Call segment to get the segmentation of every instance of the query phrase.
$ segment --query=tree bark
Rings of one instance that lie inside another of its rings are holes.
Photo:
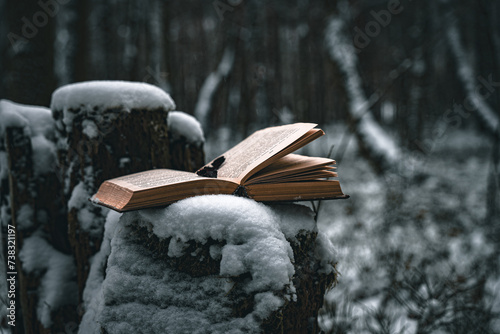
[[[194,171],[203,164],[204,157],[202,145],[191,145],[181,138],[178,142],[169,138],[167,119],[168,110],[161,108],[156,109],[136,108],[127,111],[118,106],[112,107],[93,105],[91,101],[77,108],[52,109],[57,126],[59,164],[62,177],[65,181],[64,196],[68,202],[68,220],[69,238],[76,261],[80,301],[87,278],[90,266],[89,259],[100,249],[106,216],[108,209],[94,205],[88,201],[103,181],[120,176],[156,168],[175,168]],[[72,115],[69,124],[65,117],[68,113]],[[96,132],[88,133],[89,126]],[[69,98],[71,91],[67,90],[65,94]]]
[[[16,233],[15,238],[17,256],[22,247],[24,238],[30,235],[33,231],[32,229],[27,231],[22,229],[17,219],[17,214],[20,210],[21,206],[26,205],[31,211],[31,215],[24,219],[34,221],[35,219],[34,213],[35,206],[34,199],[32,195],[33,187],[33,175],[31,154],[32,150],[30,138],[26,136],[22,127],[11,127],[6,129],[5,138],[5,143],[7,148],[9,175],[10,203],[11,209],[11,224],[15,227]],[[16,255],[16,262],[18,285],[19,292],[16,296],[16,304],[17,308],[16,313],[23,320],[18,322],[19,326],[18,333],[27,332],[34,332],[39,329],[40,325],[37,321],[36,316],[36,294],[37,280],[26,273],[22,270],[22,263]]]
[[[17,321],[16,332],[21,333],[47,333],[63,331],[67,323],[76,322],[76,300],[74,300],[75,305],[66,305],[62,307],[52,306],[50,313],[53,325],[47,328],[40,322],[39,305],[43,297],[40,293],[40,283],[46,274],[44,270],[38,271],[25,268],[25,263],[19,259],[25,245],[24,241],[36,233],[42,234],[44,239],[57,251],[67,254],[69,250],[66,219],[64,207],[58,194],[60,187],[54,168],[42,174],[38,174],[34,166],[32,142],[25,127],[7,127],[5,137],[8,158],[9,180],[11,215],[11,224],[15,226],[16,258],[16,269],[7,271],[17,271],[18,289],[16,296],[20,307],[16,313],[22,321]],[[39,259],[44,263],[48,259]]]

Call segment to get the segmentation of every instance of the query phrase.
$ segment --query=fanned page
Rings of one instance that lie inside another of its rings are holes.
[[[336,164],[335,160],[326,158],[316,157],[311,157],[295,154],[287,154],[257,173],[252,175],[245,183],[247,185],[259,183],[272,183],[281,182],[300,181],[313,180],[323,178],[336,177],[338,173],[334,173],[335,167],[331,166]]]
[[[257,131],[234,147],[223,154],[225,161],[218,170],[218,178],[231,179],[237,182],[242,183],[254,173],[270,164],[283,155],[289,153],[286,149],[290,147],[295,150],[320,136],[322,131],[318,129],[312,130],[317,124],[309,123],[298,123],[294,124],[272,127]]]
[[[260,184],[252,184],[245,187],[247,192],[250,197],[257,201],[297,201],[310,200],[333,199],[344,199],[350,197],[342,193],[339,181],[335,180],[319,180],[317,181],[313,181],[280,183],[268,184],[264,183]]]

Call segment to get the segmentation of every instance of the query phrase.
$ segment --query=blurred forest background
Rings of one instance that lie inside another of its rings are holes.
[[[260,127],[284,121],[313,121],[321,124],[349,120],[348,103],[345,84],[345,76],[331,56],[326,42],[328,26],[333,15],[341,15],[345,23],[343,32],[356,49],[357,62],[356,68],[362,81],[362,89],[369,100],[372,114],[404,147],[413,148],[425,135],[426,125],[432,124],[442,117],[445,111],[464,101],[468,91],[490,77],[497,83],[500,63],[499,2],[483,0],[431,1],[391,0],[375,1],[245,1],[241,0],[215,1],[148,1],[126,0],[87,1],[67,0],[14,1],[4,0],[0,2],[1,24],[0,97],[23,103],[48,106],[53,89],[68,83],[90,80],[125,80],[150,82],[167,90],[176,102],[179,110],[204,117],[206,131],[226,126],[232,130],[247,133],[250,126]],[[465,59],[458,60],[450,44],[449,29],[455,26]],[[460,62],[465,62],[472,69],[470,87],[460,77]],[[499,96],[497,91],[487,100],[493,110],[498,110]],[[477,123],[473,117],[462,123]]]
[[[203,124],[209,159],[257,129],[272,125],[302,121],[316,122],[328,132],[328,142],[307,152],[326,156],[334,143],[333,157],[339,161],[339,175],[345,191],[353,197],[348,201],[323,204],[319,217],[320,227],[326,229],[339,251],[339,271],[344,275],[328,299],[322,324],[328,333],[435,333],[492,333],[500,330],[499,259],[500,240],[499,217],[500,135],[500,0],[382,0],[296,1],[226,0],[203,1],[129,0],[51,0],[29,1],[0,0],[0,98],[26,104],[49,106],[53,89],[66,84],[89,80],[124,80],[148,82],[164,89],[174,98],[178,109],[193,115]]]

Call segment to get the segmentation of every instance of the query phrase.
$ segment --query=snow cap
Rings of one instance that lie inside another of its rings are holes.
[[[19,104],[8,100],[0,100],[0,135],[4,136],[5,128],[10,126],[17,127],[25,127],[28,132],[27,135],[34,136],[41,135],[48,136],[52,133],[54,124],[50,109],[44,107]]]
[[[169,132],[173,135],[174,139],[178,139],[181,137],[185,137],[188,142],[195,144],[199,144],[204,142],[204,134],[201,125],[196,118],[190,115],[180,111],[173,111],[168,113],[168,118],[167,120]]]
[[[168,111],[175,109],[175,104],[169,94],[157,87],[146,83],[138,82],[114,81],[88,81],[66,85],[59,88],[52,95],[51,110],[75,109],[84,106],[97,106],[109,108],[121,108],[129,111],[132,109],[152,109],[163,108]]]

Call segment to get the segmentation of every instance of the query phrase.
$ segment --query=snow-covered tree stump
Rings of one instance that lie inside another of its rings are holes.
[[[205,158],[203,148],[204,138],[203,131],[199,122],[193,117],[185,113],[178,111],[171,111],[168,116],[168,122],[170,149],[172,160],[172,169],[190,171],[194,172],[205,164],[204,160]]]
[[[105,236],[101,249],[94,258],[84,293],[85,312],[80,327],[80,333],[123,333],[127,332],[172,333],[318,333],[317,316],[326,290],[336,283],[335,255],[331,244],[324,234],[318,231],[310,209],[299,205],[265,205],[249,199],[225,195],[212,195],[189,198],[164,208],[134,211],[121,214],[110,212],[106,221]]]
[[[62,176],[65,180],[64,194],[68,202],[68,211],[69,237],[76,260],[79,289],[79,293],[81,297],[90,266],[89,260],[100,248],[107,209],[94,206],[87,200],[93,195],[104,180],[132,173],[155,168],[173,168],[172,153],[183,157],[182,153],[173,152],[167,120],[168,112],[175,109],[175,104],[168,94],[156,87],[148,84],[116,81],[95,81],[68,85],[60,88],[54,92],[51,107],[56,123],[58,142],[58,156]],[[184,143],[180,149],[191,152],[190,161],[203,160],[203,135],[200,142],[192,143]],[[177,161],[174,167],[193,169],[190,162]]]
[[[61,186],[56,173],[56,160],[54,138],[54,123],[49,109],[40,107],[26,106],[3,100],[0,103],[1,166],[2,224],[5,229],[9,223],[15,232],[15,266],[10,262],[6,263],[7,272],[17,272],[14,276],[18,284],[16,296],[16,318],[7,320],[15,320],[17,333],[46,333],[62,331],[67,323],[77,321],[76,312],[77,296],[73,262],[67,237],[67,223],[61,197],[57,196]],[[5,259],[12,260],[11,254],[3,249]],[[5,246],[12,245],[12,239]],[[7,193],[10,199],[4,200]],[[57,284],[57,290],[51,285]],[[4,182],[7,177],[9,182]]]

